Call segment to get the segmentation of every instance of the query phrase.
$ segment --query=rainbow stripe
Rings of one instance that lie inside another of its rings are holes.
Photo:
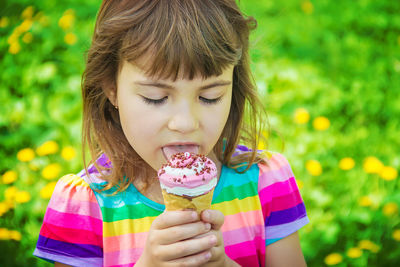
[[[101,193],[92,190],[88,182],[89,180],[82,171],[79,175],[68,175],[61,178],[56,187],[47,209],[34,255],[52,262],[56,261],[70,265],[101,266],[132,266],[139,258],[143,250],[150,227],[154,219],[164,211],[165,206],[154,202],[144,196],[132,185],[124,192],[111,196],[107,192]],[[221,229],[227,255],[242,266],[265,266],[265,247],[297,231],[309,221],[293,174],[288,162],[281,154],[271,153],[267,164],[253,165],[246,173],[240,174],[229,168],[223,166],[219,182],[214,191],[212,209],[220,210],[225,215],[225,222]],[[104,156],[98,161],[108,162]],[[91,169],[91,176],[96,174],[95,170]],[[91,186],[99,186],[92,183]]]

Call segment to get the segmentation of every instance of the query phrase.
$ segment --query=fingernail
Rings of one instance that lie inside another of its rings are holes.
[[[198,217],[198,216],[197,212],[193,212],[192,215],[192,216],[193,219],[197,219]]]
[[[211,224],[210,223],[206,223],[205,225],[205,229],[208,230],[212,229],[211,228]]]
[[[210,240],[209,238],[210,244],[214,245],[215,244],[217,240],[215,236],[213,235],[211,235]]]
[[[211,258],[211,252],[207,252],[205,255],[205,259],[207,260]]]

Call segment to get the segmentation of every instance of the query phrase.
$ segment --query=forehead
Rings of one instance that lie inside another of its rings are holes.
[[[119,79],[139,80],[144,81],[161,81],[169,83],[179,83],[183,81],[190,81],[205,82],[209,81],[218,80],[232,81],[233,77],[233,71],[235,65],[231,64],[226,67],[219,73],[207,76],[203,76],[200,72],[195,73],[194,77],[189,77],[185,71],[185,66],[181,66],[178,73],[173,77],[164,76],[156,74],[152,75],[148,68],[142,66],[146,66],[146,61],[144,60],[137,62],[129,62],[125,60],[121,63],[119,74],[118,75]]]

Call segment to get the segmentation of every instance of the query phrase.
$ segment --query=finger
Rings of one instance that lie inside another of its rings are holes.
[[[217,239],[216,247],[222,245],[222,247],[224,243],[222,235],[220,231],[211,230],[209,231],[204,233],[196,236],[192,238],[197,239],[202,238],[202,237],[214,235]]]
[[[202,266],[208,262],[211,256],[211,252],[208,250],[207,250],[200,253],[193,255],[174,260],[168,262],[168,266],[174,267],[177,266]]]
[[[210,223],[212,225],[212,229],[217,230],[219,230],[222,226],[224,222],[224,217],[223,213],[218,210],[217,210],[207,209],[209,210],[204,210],[201,214],[201,219],[202,221]]]
[[[160,215],[153,221],[152,226],[155,229],[163,229],[175,226],[189,223],[194,222],[199,220],[199,217],[196,211],[166,211]]]
[[[182,225],[174,226],[167,229],[158,230],[159,244],[166,245],[174,243],[194,237],[210,231],[211,227],[211,224],[202,222],[201,220],[196,222],[190,223]]]
[[[220,246],[214,246],[214,247],[210,249],[211,257],[210,255],[209,263],[218,261],[222,258],[220,257],[225,257],[225,251],[224,247]]]
[[[211,236],[204,237],[199,239],[190,239],[182,241],[168,245],[159,246],[155,252],[156,256],[165,261],[169,261],[188,256],[197,254],[210,249],[216,244],[217,240],[215,236],[211,235]]]

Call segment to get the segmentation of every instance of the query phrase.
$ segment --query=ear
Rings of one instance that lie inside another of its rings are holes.
[[[105,82],[104,82],[102,86],[104,92],[108,99],[114,107],[118,108],[117,94],[117,90],[115,85],[111,83]]]

